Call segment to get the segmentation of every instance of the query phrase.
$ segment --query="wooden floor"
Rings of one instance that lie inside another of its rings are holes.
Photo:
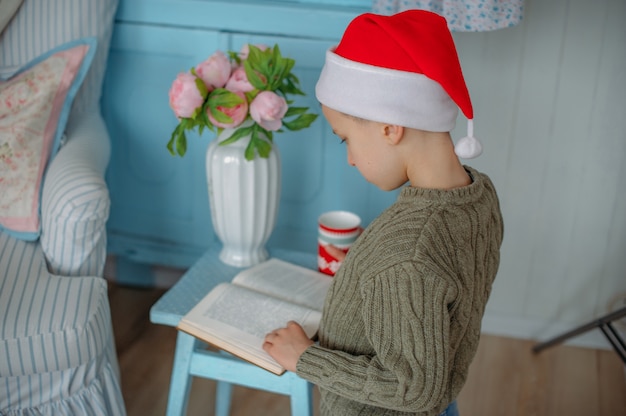
[[[544,415],[593,416],[626,416],[626,375],[625,368],[615,352],[563,346],[556,346],[534,356],[531,351],[533,342],[483,335],[477,355],[470,369],[469,378],[458,400],[460,412],[463,416],[540,416]],[[122,389],[129,416],[164,415],[166,406],[176,333],[174,328],[151,324],[149,320],[149,308],[165,292],[161,289],[147,289],[127,288],[111,285],[109,293],[122,379]],[[236,387],[233,395],[232,416],[278,416],[289,415],[289,403],[285,397],[264,392]],[[214,382],[207,380],[197,380],[193,382],[188,415],[213,415]]]

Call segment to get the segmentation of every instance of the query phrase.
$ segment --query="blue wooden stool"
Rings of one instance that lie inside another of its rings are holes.
[[[232,385],[235,384],[290,396],[292,416],[313,416],[312,385],[292,372],[287,372],[279,376],[237,358],[227,353],[207,350],[205,343],[190,335],[180,331],[178,333],[167,408],[167,416],[186,415],[190,384],[193,376],[217,380],[216,399],[216,416],[225,416],[229,414]],[[223,264],[218,258],[219,248],[212,248],[203,255],[181,278],[178,282],[153,305],[150,312],[150,322],[176,327],[182,317],[217,284],[230,281],[241,269]],[[310,268],[316,268],[316,258],[314,254],[282,250],[272,250],[271,255],[278,258]]]

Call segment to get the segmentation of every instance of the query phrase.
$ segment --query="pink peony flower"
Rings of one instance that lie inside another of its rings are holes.
[[[248,58],[249,52],[249,44],[245,43],[242,47],[238,55],[239,55],[240,59],[244,60]],[[255,46],[261,50],[262,51],[268,50],[268,46],[263,44],[257,44],[253,46]]]
[[[230,77],[232,68],[228,58],[222,51],[217,51],[207,59],[196,66],[195,70],[198,77],[203,80],[209,91],[218,88],[224,87],[224,86]]]
[[[235,91],[248,92],[253,90],[254,86],[249,82],[244,67],[239,67],[234,70],[231,76],[226,84],[225,88],[231,91]]]
[[[282,127],[282,119],[287,112],[288,106],[285,99],[273,92],[269,91],[263,91],[257,95],[250,105],[250,115],[260,126],[269,131],[276,131]]]
[[[222,123],[218,121],[213,117],[207,108],[207,114],[209,119],[215,126],[223,128],[233,128],[237,127],[246,119],[248,112],[248,105],[247,101],[243,92],[237,91],[232,92],[237,95],[243,99],[243,103],[240,104],[233,107],[228,107],[218,106],[217,109],[221,111],[232,119],[232,123]]]
[[[187,118],[192,117],[195,113],[203,104],[205,98],[199,90],[196,84],[197,77],[189,73],[179,73],[173,83],[169,91],[169,103],[177,118]]]

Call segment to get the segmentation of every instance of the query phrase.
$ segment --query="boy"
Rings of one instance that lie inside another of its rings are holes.
[[[370,224],[350,250],[336,275],[325,304],[317,345],[307,338],[295,322],[268,334],[263,348],[287,369],[320,386],[322,415],[458,415],[455,400],[463,385],[479,341],[481,319],[498,266],[503,227],[496,191],[487,176],[460,163],[458,157],[476,157],[482,148],[473,135],[472,108],[450,32],[443,18],[427,11],[412,10],[390,16],[364,14],[352,20],[338,46],[329,50],[315,91],[324,114],[335,134],[347,145],[348,163],[356,167],[367,180],[386,191],[405,185],[396,202]],[[454,146],[450,136],[460,106],[468,120],[468,135]]]

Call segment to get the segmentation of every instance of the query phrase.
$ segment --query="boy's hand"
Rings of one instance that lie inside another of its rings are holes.
[[[286,327],[277,329],[266,335],[263,349],[271,356],[282,366],[289,371],[295,372],[297,362],[302,353],[310,346],[315,343],[308,338],[300,325],[293,321],[289,321]]]

